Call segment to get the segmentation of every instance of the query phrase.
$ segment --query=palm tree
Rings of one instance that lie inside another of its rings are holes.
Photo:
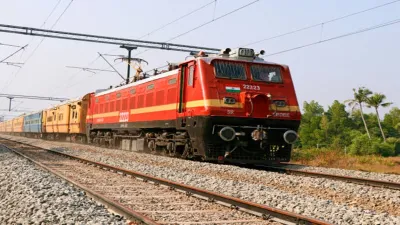
[[[355,98],[344,101],[347,102],[350,107],[352,107],[352,109],[358,105],[360,109],[361,117],[365,127],[365,129],[370,140],[371,138],[371,137],[365,120],[362,107],[362,103],[365,103],[367,100],[369,95],[373,93],[368,89],[364,87],[359,87],[357,91],[355,90],[357,89],[353,88],[354,96],[354,97]]]
[[[386,139],[382,128],[378,110],[379,107],[387,107],[394,103],[390,102],[383,102],[386,100],[386,96],[383,94],[378,93],[374,93],[373,95],[369,97],[366,101],[367,105],[367,107],[371,108],[371,107],[375,108],[377,118],[379,127],[383,138],[384,142],[386,142]]]

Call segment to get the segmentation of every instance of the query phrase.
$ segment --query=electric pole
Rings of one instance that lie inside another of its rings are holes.
[[[127,73],[126,84],[130,83],[129,82],[130,76],[130,70],[131,56],[131,52],[133,49],[137,49],[137,47],[131,46],[121,45],[120,48],[126,48],[124,49],[128,50],[128,62]]]
[[[11,105],[13,97],[7,97],[9,100],[9,111],[11,111]]]

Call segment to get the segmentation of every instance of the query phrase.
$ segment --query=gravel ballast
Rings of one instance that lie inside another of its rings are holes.
[[[152,155],[115,150],[77,144],[54,142],[16,137],[11,138],[21,140],[41,147],[52,148],[70,154],[96,161],[168,179],[182,183],[248,200],[327,221],[336,224],[400,224],[400,191],[354,184],[321,178],[303,177],[248,169],[235,166],[204,163]],[[378,175],[385,176],[383,173]]]
[[[27,160],[5,149],[0,146],[0,224],[126,224],[125,219],[117,215],[112,214],[102,205],[86,197],[84,192],[71,186],[65,181],[51,174],[40,169]]]
[[[371,172],[367,172],[354,170],[350,170],[335,168],[316,167],[314,166],[305,166],[301,165],[301,166],[293,164],[294,165],[288,165],[287,168],[305,171],[311,172],[324,173],[342,176],[346,176],[362,178],[367,179],[380,180],[384,181],[400,183],[400,175]]]

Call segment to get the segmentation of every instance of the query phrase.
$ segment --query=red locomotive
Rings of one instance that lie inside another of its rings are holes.
[[[197,158],[207,161],[225,161],[237,163],[265,164],[290,161],[292,145],[297,139],[297,132],[300,122],[301,116],[290,72],[288,66],[267,62],[257,56],[263,52],[256,54],[253,49],[240,48],[235,50],[225,49],[214,55],[207,55],[201,52],[190,59],[175,66],[171,65],[168,71],[112,89],[87,95],[84,100],[88,101],[86,121],[86,135],[89,143],[135,151],[147,151],[185,158]]]
[[[54,140],[78,140],[92,144],[133,151],[145,151],[185,158],[197,158],[207,161],[226,161],[234,163],[263,164],[286,162],[290,160],[292,145],[297,139],[297,130],[300,123],[301,115],[289,69],[287,66],[266,62],[258,56],[253,49],[240,48],[235,50],[228,49],[222,50],[220,54],[208,55],[200,52],[191,59],[176,65],[171,64],[168,70],[144,79],[138,79],[141,72],[140,67],[133,82],[123,86],[94,93],[89,93],[80,98],[28,115],[23,115],[10,121],[0,122],[0,132],[31,137],[38,137]]]

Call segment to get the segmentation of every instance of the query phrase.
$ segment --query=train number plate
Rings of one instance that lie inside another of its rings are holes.
[[[278,117],[289,118],[290,116],[290,114],[289,113],[279,112],[274,112],[272,113],[274,117]]]
[[[120,112],[119,118],[119,122],[128,122],[129,120],[129,112]]]
[[[250,90],[260,90],[260,86],[256,85],[253,85],[243,84],[243,89]]]

